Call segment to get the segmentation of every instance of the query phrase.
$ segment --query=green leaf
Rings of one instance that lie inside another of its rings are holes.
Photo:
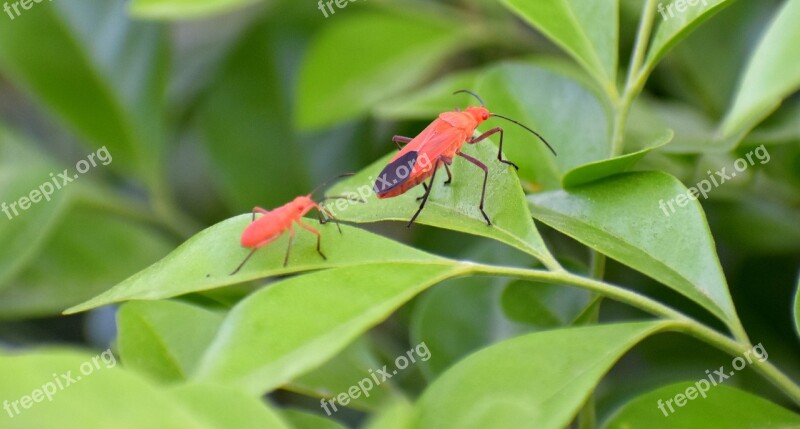
[[[712,153],[727,152],[733,149],[732,143],[725,141],[715,140],[712,121],[704,115],[702,111],[688,104],[673,102],[666,102],[645,96],[641,96],[634,102],[630,115],[629,123],[626,129],[625,141],[636,147],[641,147],[644,143],[648,143],[662,135],[672,132],[674,136],[669,144],[661,147],[659,151],[667,153]]]
[[[386,318],[399,307],[426,288],[458,273],[465,268],[443,261],[438,263],[399,262],[378,264],[365,264],[328,270],[296,277],[276,283],[249,296],[231,310],[212,345],[207,351],[197,372],[197,380],[233,385],[254,394],[263,394],[321,365],[370,328]]]
[[[120,427],[122,421],[127,427],[144,428],[211,429],[216,427],[206,424],[164,391],[160,390],[135,374],[117,368],[113,355],[94,355],[72,351],[50,349],[26,353],[0,354],[0,398],[22,401],[18,403],[19,414],[10,419],[3,411],[3,427],[9,429],[50,428],[79,429]],[[52,392],[50,400],[42,394],[45,389]],[[25,409],[22,404],[27,402],[30,409]],[[32,402],[34,398],[39,398],[39,402]]]
[[[800,38],[800,27],[796,24],[800,18],[800,0],[788,0],[780,10],[756,49],[746,70],[734,102],[721,127],[721,131],[724,137],[730,137],[738,133],[748,131],[778,107],[783,99],[800,89],[800,63],[796,60],[800,55],[800,47],[794,41]]]
[[[379,362],[370,349],[368,341],[362,337],[351,344],[340,353],[315,370],[294,379],[290,384],[283,386],[283,390],[289,390],[310,396],[327,399],[346,391],[356,382],[367,376],[371,368],[380,368]],[[396,396],[390,381],[375,387],[369,392],[369,396],[362,395],[351,400],[348,406],[364,410],[374,410],[391,396]]]
[[[58,174],[62,171],[56,165],[32,148],[33,144],[8,131],[5,127],[0,126],[0,201],[3,210],[0,214],[0,240],[3,244],[0,248],[0,290],[10,285],[9,281],[30,262],[40,248],[67,206],[74,188],[56,189],[51,182],[50,173]],[[31,196],[40,200],[23,211],[18,199],[24,197],[30,201]],[[51,191],[53,195],[43,198],[42,191]]]
[[[185,380],[193,372],[202,354],[214,338],[223,320],[223,315],[192,305],[171,301],[136,301],[124,303],[117,313],[118,345],[121,358],[126,368],[139,371],[161,381],[172,381]]]
[[[650,44],[647,56],[642,68],[648,73],[653,70],[658,62],[681,40],[690,34],[693,30],[722,9],[732,3],[730,0],[703,0],[694,5],[682,3],[685,7],[685,11],[679,11],[674,2],[666,5],[659,3],[662,7],[653,18],[659,23]],[[670,14],[670,4],[675,6]]]
[[[431,120],[443,112],[451,111],[457,106],[463,106],[464,98],[454,95],[456,91],[464,89],[475,88],[486,71],[482,69],[477,69],[453,73],[446,76],[417,91],[402,94],[379,103],[373,110],[376,116],[389,119],[400,120],[416,119],[421,120]],[[475,102],[473,98],[469,101]]]
[[[190,19],[199,18],[216,15],[229,12],[260,1],[258,0],[132,0],[128,6],[128,11],[132,16],[141,18],[168,19],[172,20],[177,19]]]
[[[124,1],[114,1],[99,3],[88,0],[74,0],[68,6],[55,2],[45,2],[13,21],[13,25],[5,25],[0,28],[0,69],[16,82],[39,97],[44,104],[96,147],[106,146],[114,158],[113,165],[138,172],[141,176],[153,180],[164,139],[162,104],[167,66],[165,31],[162,26],[138,22],[129,22],[124,10]],[[96,22],[104,22],[102,27],[95,26]]]
[[[512,167],[497,162],[497,148],[492,143],[484,143],[464,148],[464,152],[485,162],[490,171],[486,191],[485,209],[493,225],[488,227],[478,207],[484,175],[482,170],[457,156],[451,167],[453,182],[449,185],[443,185],[446,175],[443,169],[437,175],[437,179],[426,205],[416,222],[494,239],[505,243],[535,257],[544,263],[557,266],[541,238],[532,221],[523,193]],[[388,220],[409,221],[419,206],[416,198],[422,194],[422,185],[400,196],[388,199],[377,199],[372,190],[375,179],[394,154],[392,153],[377,161],[354,176],[338,184],[329,191],[329,195],[340,195],[352,192],[368,200],[366,204],[342,204],[338,207],[332,203],[326,205],[338,219],[360,223]]]
[[[503,292],[501,301],[505,314],[512,320],[543,328],[550,328],[570,325],[582,315],[593,302],[591,295],[587,291],[577,288],[570,288],[558,285],[531,282],[515,281],[508,285]]]
[[[418,83],[438,66],[446,56],[470,42],[463,23],[451,21],[432,14],[419,14],[407,15],[353,11],[346,16],[337,17],[319,33],[309,49],[300,74],[296,120],[299,126],[306,128],[322,128],[345,120],[354,119],[368,111],[376,102],[402,91]]]
[[[290,427],[278,413],[262,401],[237,390],[218,386],[195,385],[182,385],[171,391],[172,396],[197,418],[201,419],[215,429],[261,429],[265,428],[274,429],[290,429]]]
[[[532,214],[535,218],[590,247],[650,276],[701,305],[721,319],[729,323],[738,321],[703,210],[698,202],[684,197],[684,207],[678,206],[676,198],[680,195],[686,197],[687,189],[676,179],[659,171],[624,174],[568,191],[558,191],[530,196]],[[671,202],[675,210],[674,214],[668,207]]]
[[[248,31],[235,48],[229,53],[215,82],[204,94],[195,118],[201,133],[200,138],[213,162],[209,167],[214,174],[220,196],[234,212],[250,210],[256,205],[270,207],[282,204],[309,189],[303,169],[297,167],[305,164],[306,154],[297,145],[291,129],[291,119],[285,92],[284,73],[274,54],[278,45],[272,22],[264,21]],[[280,183],[282,186],[264,186],[268,183]]]
[[[426,361],[417,363],[428,380],[433,380],[463,357],[483,347],[520,334],[530,332],[531,327],[508,320],[500,305],[501,296],[508,280],[503,278],[470,277],[450,280],[429,291],[417,301],[412,314],[410,333],[412,344],[418,344],[424,341],[432,356]]]
[[[492,111],[508,116],[536,130],[548,140],[558,154],[554,156],[546,147],[527,131],[513,124],[498,119],[491,125],[505,128],[504,145],[505,156],[520,166],[520,176],[532,182],[531,189],[556,189],[561,187],[562,175],[575,167],[607,158],[611,150],[609,115],[606,105],[598,99],[593,90],[583,84],[570,73],[555,67],[546,68],[536,63],[505,63],[486,72],[477,88]]]
[[[650,152],[663,146],[670,142],[674,135],[672,130],[668,129],[663,131],[660,136],[654,138],[649,146],[645,148],[635,152],[612,158],[594,162],[578,167],[569,171],[564,175],[563,182],[563,187],[568,188],[575,187],[593,182],[621,173],[628,171],[646,155]]]
[[[58,219],[52,232],[37,255],[36,260],[11,280],[11,286],[0,293],[0,318],[23,318],[59,314],[66,308],[77,304],[109,289],[111,285],[133,272],[152,263],[161,255],[167,254],[172,244],[148,226],[137,223],[79,203]],[[85,267],[93,267],[90,271]]]
[[[616,75],[618,59],[618,48],[619,4],[618,0],[611,0],[599,2],[589,2],[581,0],[557,0],[549,1],[503,0],[505,5],[524,20],[536,28],[567,52],[591,74],[610,93],[616,93]]]
[[[383,409],[371,415],[368,421],[364,424],[363,429],[412,429],[413,408],[411,404],[404,400],[398,400],[383,408]]]
[[[185,294],[227,286],[265,277],[343,266],[356,266],[368,263],[395,261],[437,262],[442,259],[353,227],[342,225],[342,234],[338,233],[336,226],[329,223],[318,228],[322,236],[322,247],[328,259],[324,261],[316,251],[316,237],[304,231],[297,232],[288,265],[284,268],[283,261],[288,241],[287,234],[259,250],[235,277],[229,275],[248,254],[248,250],[241,247],[239,241],[242,232],[251,221],[251,214],[245,214],[221,222],[197,234],[157,263],[141,271],[104,293],[88,301],[67,310],[67,314],[74,313],[109,304],[133,299],[148,300],[163,299]]]
[[[282,413],[285,419],[291,423],[294,429],[346,429],[346,426],[331,420],[306,411],[293,409],[283,410]]]
[[[798,334],[798,338],[800,338],[800,275],[798,278],[798,285],[796,289],[795,296],[794,309],[793,314],[794,312],[794,317],[796,333]]]
[[[640,429],[706,428],[713,422],[714,427],[737,429],[787,429],[800,427],[800,416],[765,399],[726,385],[712,386],[701,395],[697,389],[708,389],[709,381],[702,379],[697,382],[682,382],[662,387],[634,398],[620,409],[603,425],[603,429]],[[679,394],[684,395],[682,407],[678,407],[674,398]],[[695,398],[689,401],[687,394]],[[669,408],[666,403],[671,400]],[[671,406],[675,413],[670,412]],[[663,406],[663,412],[658,406]]]
[[[460,362],[446,372],[425,391],[416,406],[416,428],[456,427],[461,428],[511,427],[562,428],[567,426],[603,376],[624,353],[643,339],[667,326],[665,322],[640,322],[564,329],[534,333],[508,340],[478,351]]]

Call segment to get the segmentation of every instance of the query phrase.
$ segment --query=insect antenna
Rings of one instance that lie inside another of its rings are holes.
[[[555,151],[552,146],[548,143],[546,139],[537,132],[521,123],[515,120],[505,116],[499,114],[491,113],[490,115],[494,117],[498,117],[506,120],[516,124],[530,132],[538,137],[550,150],[553,154],[557,156]]]
[[[329,185],[333,182],[341,178],[353,176],[356,174],[354,173],[344,173],[331,178],[319,185],[308,195],[312,196],[319,191]]]
[[[471,95],[477,99],[480,103],[482,107],[485,107],[485,103],[484,103],[483,99],[474,92],[466,89],[456,91],[452,94],[455,95],[461,93],[466,93]]]

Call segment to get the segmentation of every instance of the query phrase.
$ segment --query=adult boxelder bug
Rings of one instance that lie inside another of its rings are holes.
[[[475,144],[480,142],[496,133],[500,133],[498,157],[498,161],[513,166],[518,170],[518,166],[502,157],[503,135],[504,130],[500,127],[493,128],[477,137],[473,137],[476,128],[483,122],[491,117],[502,118],[518,125],[537,136],[555,155],[555,151],[540,134],[528,127],[506,116],[489,112],[481,98],[470,90],[459,90],[453,94],[466,93],[473,96],[481,103],[480,107],[469,106],[464,112],[459,110],[442,113],[414,139],[395,135],[393,141],[398,144],[399,152],[379,174],[373,188],[379,199],[391,198],[402,194],[421,183],[425,189],[420,206],[407,225],[411,226],[424,207],[431,191],[436,172],[443,164],[449,177],[445,184],[452,182],[452,175],[449,168],[455,155],[461,156],[484,171],[484,178],[479,208],[488,225],[492,224],[483,208],[488,177],[488,168],[480,161],[460,151],[464,143]],[[427,185],[423,182],[430,177],[430,181]],[[404,147],[400,148],[400,143],[407,143]]]
[[[311,210],[315,208],[318,210],[320,225],[330,222],[322,218],[322,212],[336,223],[341,234],[341,229],[335,217],[321,205],[312,199],[312,195],[325,186],[331,181],[339,178],[353,175],[353,173],[347,173],[325,182],[319,186],[308,195],[296,197],[293,201],[269,211],[257,206],[253,210],[253,221],[244,230],[241,237],[241,245],[246,248],[252,249],[242,262],[230,275],[236,274],[257,250],[275,240],[288,230],[289,236],[289,241],[285,255],[283,266],[287,265],[291,247],[295,232],[292,225],[296,224],[317,236],[317,243],[316,250],[323,259],[327,259],[321,250],[321,235],[315,228],[302,222],[301,219]],[[343,196],[332,196],[323,198],[320,202],[332,199],[348,199]],[[256,220],[256,213],[263,214]]]

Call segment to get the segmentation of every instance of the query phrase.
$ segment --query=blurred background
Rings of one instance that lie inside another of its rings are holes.
[[[560,50],[493,0],[415,1],[355,0],[326,17],[312,0],[201,2],[195,7],[159,7],[158,2],[56,0],[35,4],[18,15],[0,14],[0,202],[13,203],[67,169],[72,176],[78,163],[105,147],[114,161],[96,166],[15,217],[0,216],[0,348],[21,349],[46,344],[69,344],[101,350],[113,344],[115,332],[113,307],[67,317],[60,312],[109,288],[157,260],[203,228],[256,206],[277,207],[337,173],[359,170],[394,149],[392,134],[415,136],[441,108],[451,109],[461,102],[444,89],[469,80],[470,73],[510,61],[529,60],[583,83],[583,73]],[[747,137],[738,150],[742,154],[763,143],[773,158],[749,176],[717,189],[703,202],[734,301],[753,343],[763,342],[771,361],[797,379],[800,375],[800,346],[792,329],[790,306],[800,264],[800,103],[796,95]],[[657,68],[630,119],[630,152],[657,122],[676,129],[673,143],[648,155],[636,168],[665,170],[690,186],[740,155],[736,151],[701,148],[727,111],[747,60],[781,0],[735,1],[676,47]],[[370,333],[368,341],[377,356],[392,356],[421,336],[457,337],[454,348],[432,350],[433,358],[414,371],[435,375],[472,350],[516,334],[568,324],[589,305],[590,297],[580,291],[543,289],[540,308],[514,309],[521,290],[503,279],[459,279],[432,288]],[[619,363],[597,391],[601,416],[634,394],[679,379],[699,379],[710,362],[729,363],[730,357],[687,337],[668,333],[647,340]],[[370,224],[367,228],[438,254],[497,263],[531,264],[525,256],[488,240],[420,226],[407,230],[402,223]],[[704,311],[646,277],[609,260],[606,280],[640,290],[716,326]],[[575,123],[567,116],[534,125],[552,135],[574,126],[585,130],[589,152],[594,139],[609,138],[606,102],[588,100],[583,105],[596,110],[596,123]],[[590,255],[584,247],[540,224],[540,229],[556,256],[578,272],[587,270]],[[624,0],[621,7],[620,70],[625,70],[641,7],[640,1]],[[776,390],[747,369],[728,382],[790,406]],[[542,110],[576,94],[561,81],[543,79]],[[646,316],[626,306],[603,301],[600,321],[627,320]],[[559,181],[523,172],[523,186],[531,192],[558,188]],[[304,407],[307,398],[279,391],[275,400]],[[399,382],[414,390],[422,376],[410,372]],[[356,423],[362,416],[354,411],[342,417]],[[588,84],[582,96],[595,94]]]

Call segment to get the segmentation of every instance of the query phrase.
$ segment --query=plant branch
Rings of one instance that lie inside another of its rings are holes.
[[[632,103],[643,88],[648,75],[642,71],[642,66],[648,46],[653,27],[656,10],[656,0],[647,0],[643,10],[631,60],[628,71],[627,79],[622,97],[616,102],[615,111],[614,126],[612,136],[612,157],[622,155],[624,148],[624,132]]]
[[[522,279],[553,284],[570,285],[593,291],[615,300],[632,306],[662,318],[676,322],[671,329],[692,336],[717,348],[735,357],[743,355],[745,351],[752,349],[752,345],[747,341],[732,339],[659,302],[635,292],[602,281],[580,276],[564,271],[552,272],[530,269],[469,263],[465,272],[470,274],[507,276]],[[761,374],[800,406],[800,387],[767,360],[762,361],[756,360],[752,364],[755,370]]]

